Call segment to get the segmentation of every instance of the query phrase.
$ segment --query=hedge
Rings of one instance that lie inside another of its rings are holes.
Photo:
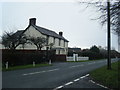
[[[55,55],[55,51],[47,51],[43,50],[45,51],[41,50],[43,51],[31,50],[9,50],[6,49],[2,50],[2,66],[4,67],[6,62],[10,63],[9,64],[9,66],[24,65],[28,64],[32,64],[33,62],[33,61],[37,64],[44,62],[48,62],[49,58],[50,59],[54,61]]]

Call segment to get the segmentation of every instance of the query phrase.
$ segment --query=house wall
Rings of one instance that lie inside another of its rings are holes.
[[[55,39],[55,43],[54,48],[61,48],[63,49],[58,49],[56,50],[56,54],[67,54],[68,52],[67,53],[68,49],[67,51],[68,46],[68,42],[66,42],[63,40],[56,38]],[[59,45],[59,43],[60,43],[60,44]]]
[[[64,47],[64,40],[61,40],[60,44],[61,42],[61,47]]]
[[[57,38],[55,38],[55,44],[54,45],[55,47],[59,47],[59,39]]]
[[[23,33],[28,37],[41,37],[43,35],[38,31],[32,26],[31,26]]]
[[[48,44],[53,43],[54,43],[54,37],[49,36],[48,43]]]

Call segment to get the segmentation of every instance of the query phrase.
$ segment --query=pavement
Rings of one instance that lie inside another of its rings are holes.
[[[89,76],[89,72],[93,70],[101,67],[105,65],[107,65],[107,60],[103,59],[105,60],[92,61],[86,62],[67,62],[53,63],[52,62],[53,66],[49,66],[36,68],[24,69],[20,70],[8,71],[2,72],[2,88],[22,88],[30,88],[28,89],[32,88],[41,89],[45,88],[51,90],[56,90],[60,89],[73,88],[77,89],[82,88],[92,88],[107,89],[107,88],[103,86],[98,84],[91,80]],[[112,63],[113,62],[117,61],[117,59],[112,59]]]

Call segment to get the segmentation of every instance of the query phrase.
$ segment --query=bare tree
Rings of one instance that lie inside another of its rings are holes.
[[[18,47],[21,43],[22,45],[26,43],[27,40],[26,37],[22,34],[18,36],[14,34],[16,33],[10,32],[5,32],[2,36],[2,43],[6,49],[10,49],[15,50],[17,46]]]
[[[36,37],[38,38],[32,37],[28,39],[30,40],[28,41],[30,41],[36,45],[37,49],[37,50],[41,50],[43,46],[44,47],[46,45],[46,41],[47,41],[45,38],[41,37]]]
[[[111,29],[118,35],[120,35],[120,0],[109,0],[110,2],[110,16],[111,18],[110,17]],[[91,5],[96,7],[98,13],[99,12],[102,14],[97,18],[94,20],[99,19],[102,25],[105,25],[107,22],[107,2],[106,4],[107,0],[90,0],[90,2],[81,2],[81,3],[86,5],[86,8],[91,6]]]
[[[13,35],[13,32],[8,33],[10,32],[5,32],[2,37],[2,43],[5,47],[7,49],[15,49],[19,44],[18,40],[20,39],[16,37]]]
[[[28,41],[28,40],[27,36],[23,34],[20,39],[19,42],[20,45],[21,43],[23,50],[25,46],[25,45],[30,43],[26,41]]]

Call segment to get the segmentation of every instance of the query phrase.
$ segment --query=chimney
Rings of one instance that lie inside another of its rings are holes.
[[[36,18],[30,18],[29,21],[29,25],[36,25]]]
[[[63,32],[59,32],[59,35],[62,36],[63,36]]]

